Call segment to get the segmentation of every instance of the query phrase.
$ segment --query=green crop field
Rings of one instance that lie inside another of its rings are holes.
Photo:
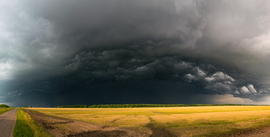
[[[97,124],[104,126],[121,127],[129,128],[137,131],[138,132],[151,132],[147,125],[150,123],[154,124],[156,127],[160,127],[164,128],[177,136],[205,136],[228,135],[241,133],[246,131],[264,126],[270,125],[270,106],[205,106],[201,107],[178,107],[156,108],[29,108],[29,110],[37,111],[49,115],[76,120],[84,121]]]

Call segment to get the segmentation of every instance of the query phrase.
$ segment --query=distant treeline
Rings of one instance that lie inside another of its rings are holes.
[[[100,104],[98,105],[90,105],[92,106],[84,105],[68,105],[60,106],[56,106],[56,108],[131,108],[148,107],[183,107],[200,106],[255,106],[251,104]]]
[[[9,106],[5,104],[0,104],[0,108],[9,108]]]

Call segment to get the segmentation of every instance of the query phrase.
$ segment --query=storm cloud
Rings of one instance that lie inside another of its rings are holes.
[[[68,0],[49,1],[41,0],[33,0],[25,1],[12,0],[0,2],[0,102],[16,106],[28,105],[37,106],[51,106],[69,104],[130,103],[258,103],[267,104],[270,90],[270,62],[269,58],[270,52],[270,2],[262,0],[256,1],[248,0],[230,1],[192,0],[188,1],[180,0],[141,0],[137,1],[127,0],[116,0],[106,1],[94,0],[90,1],[80,0],[76,1]]]

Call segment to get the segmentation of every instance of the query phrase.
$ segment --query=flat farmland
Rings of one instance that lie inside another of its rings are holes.
[[[11,107],[9,108],[0,108],[0,114],[4,113],[15,108]]]
[[[153,108],[27,108],[33,113],[40,113],[51,117],[67,119],[68,120],[82,121],[86,123],[90,123],[100,127],[100,129],[93,126],[93,131],[105,128],[111,128],[112,130],[125,129],[138,133],[137,135],[146,136],[153,136],[156,134],[165,134],[168,136],[226,136],[248,134],[254,130],[257,130],[263,127],[268,127],[270,124],[270,106],[208,106],[206,107],[175,107]],[[63,122],[57,122],[53,125],[58,125],[63,130],[69,127]]]

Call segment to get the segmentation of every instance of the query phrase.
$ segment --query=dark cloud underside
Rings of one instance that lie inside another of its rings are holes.
[[[89,1],[80,0],[76,1],[65,0],[51,1],[23,1],[12,0],[0,2],[0,102],[16,105],[50,106],[68,104],[130,103],[268,103],[267,99],[270,89],[269,57],[270,17],[270,3],[266,1],[254,1],[248,0],[232,1],[219,1],[197,0],[191,1],[171,0],[167,1],[155,0],[138,1],[124,0],[101,1],[97,0]]]

